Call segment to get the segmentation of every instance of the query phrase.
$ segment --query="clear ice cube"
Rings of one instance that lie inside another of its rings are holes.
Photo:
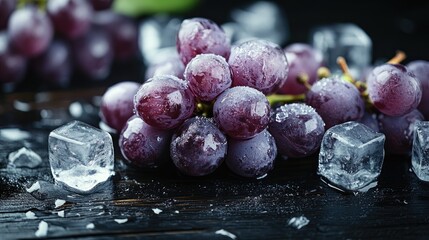
[[[333,185],[343,190],[356,191],[363,189],[368,185],[376,181],[381,171],[384,158],[384,146],[385,138],[384,134],[375,132],[364,124],[351,121],[337,125],[327,130],[323,138],[319,155],[318,174]]]
[[[53,176],[56,182],[75,192],[90,192],[97,186],[107,181],[114,173],[114,159],[112,139],[110,135],[106,132],[79,121],[73,121],[52,131],[49,136],[49,159]]]
[[[152,17],[145,20],[140,24],[139,29],[139,47],[142,54],[144,60],[146,64],[155,64],[162,61],[170,56],[170,54],[177,52],[176,47],[176,37],[180,27],[182,20],[178,18],[172,18],[165,15],[156,15]]]
[[[412,168],[417,177],[423,181],[429,181],[429,121],[420,121],[416,123],[414,130],[414,137],[412,151]]]
[[[281,9],[277,4],[267,1],[257,1],[244,8],[235,9],[231,13],[231,17],[234,22],[229,23],[223,26],[230,37],[232,42],[240,42],[254,38],[264,39],[281,45],[287,41],[289,37],[289,27],[285,13]]]
[[[360,72],[364,70],[371,63],[372,57],[372,42],[369,36],[361,28],[354,24],[346,23],[342,24],[337,24],[322,26],[313,30],[310,37],[311,42],[314,47],[322,52],[328,68],[335,73],[341,71],[337,63],[337,59],[340,55],[345,58],[348,64],[351,74],[356,78],[360,78]]]
[[[35,168],[39,166],[42,162],[42,160],[40,156],[36,153],[30,149],[23,147],[18,150],[10,153],[8,157],[9,161],[9,164],[14,167],[23,168],[21,167],[31,168]]]

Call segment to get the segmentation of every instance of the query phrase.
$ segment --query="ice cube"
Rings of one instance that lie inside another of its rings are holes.
[[[285,13],[283,13],[278,5],[272,2],[264,1],[257,1],[244,8],[236,9],[231,12],[231,18],[235,21],[224,26],[226,29],[227,34],[231,37],[232,42],[239,42],[254,38],[264,39],[281,45],[287,41],[289,36],[289,28]]]
[[[423,181],[429,181],[429,121],[418,121],[415,126],[414,131],[414,137],[412,151],[412,168],[417,177]]]
[[[172,53],[176,52],[176,37],[181,24],[181,20],[177,18],[172,18],[165,15],[156,15],[152,17],[145,20],[140,24],[139,31],[139,47],[144,59],[146,64],[154,64],[159,62],[163,60],[167,56]]]
[[[35,168],[39,166],[42,162],[42,160],[40,156],[36,153],[30,149],[28,149],[24,147],[23,147],[18,150],[10,153],[8,157],[10,165],[16,167],[20,168],[24,167],[29,168]]]
[[[82,193],[91,192],[97,186],[107,181],[114,173],[114,159],[112,139],[110,135],[106,132],[79,121],[73,121],[52,131],[49,136],[49,159],[53,176],[56,182],[65,187],[73,191]]]
[[[360,78],[360,72],[364,70],[371,63],[372,57],[372,42],[369,36],[361,28],[354,24],[348,23],[341,24],[335,24],[322,26],[317,28],[312,31],[310,38],[312,45],[323,53],[325,62],[332,72],[339,72],[340,69],[337,63],[337,59],[340,55],[345,58],[348,64],[351,74],[356,78]]]
[[[375,132],[364,124],[351,121],[337,125],[327,130],[323,138],[319,155],[318,174],[330,183],[343,190],[355,191],[359,191],[369,184],[376,182],[377,178],[380,174],[384,158],[384,146],[385,138],[384,134]]]

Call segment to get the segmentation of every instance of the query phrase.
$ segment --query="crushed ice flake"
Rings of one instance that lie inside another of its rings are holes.
[[[106,212],[104,211],[100,212],[97,214],[99,216],[104,214]]]
[[[63,210],[58,212],[57,211],[58,216],[62,217],[63,219],[65,216],[65,211]]]
[[[1,138],[7,141],[18,141],[26,139],[30,137],[30,133],[16,128],[10,128],[6,129],[0,129],[0,138]]]
[[[124,219],[115,219],[113,220],[119,224],[122,224],[128,222],[128,219],[126,218]]]
[[[223,229],[219,229],[221,230],[218,230],[214,233],[217,234],[221,235],[226,236],[232,239],[236,239],[237,238],[236,235],[233,234]]]
[[[42,160],[40,156],[32,150],[25,147],[23,147],[15,151],[10,153],[8,157],[9,162],[11,166],[17,167],[20,168],[24,167],[29,168],[35,168],[39,166],[42,162]]]
[[[35,236],[38,237],[46,237],[48,232],[48,223],[44,221],[41,221],[38,226],[38,230],[35,232]]]
[[[92,223],[90,223],[86,225],[86,229],[94,229],[95,227],[96,226]]]
[[[179,214],[179,211],[177,210],[175,210],[174,213]]]
[[[25,214],[27,219],[37,219],[37,217],[34,212],[30,211],[27,211],[29,212],[25,212],[27,213]]]
[[[30,188],[26,188],[26,191],[29,193],[31,193],[40,189],[40,185],[39,181],[36,181],[35,184],[34,182]]]
[[[159,214],[164,211],[158,208],[153,208],[152,210],[155,214]]]
[[[292,218],[288,221],[288,225],[293,227],[297,229],[300,229],[305,226],[310,222],[305,216],[301,216],[299,217],[294,217]]]
[[[55,208],[56,208],[60,207],[66,203],[66,201],[62,199],[56,199],[55,202]]]

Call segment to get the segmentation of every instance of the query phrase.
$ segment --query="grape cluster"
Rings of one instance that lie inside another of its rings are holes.
[[[34,0],[20,1],[10,0],[0,0],[0,84],[17,85],[28,74],[33,82],[36,78],[44,85],[50,87],[69,87],[75,68],[82,77],[93,80],[102,80],[107,77],[114,61],[123,61],[136,57],[138,35],[136,26],[133,20],[118,14],[110,10],[113,0],[56,0],[40,1]]]
[[[344,59],[338,58],[344,74],[333,75],[324,67],[321,54],[309,45],[298,43],[282,49],[276,44],[263,40],[253,39],[231,46],[223,30],[214,22],[201,18],[183,20],[177,36],[177,54],[168,61],[150,66],[146,74],[148,78],[139,88],[137,83],[127,91],[120,92],[123,83],[115,84],[104,94],[102,104],[102,120],[119,133],[119,144],[124,160],[133,166],[151,168],[162,166],[170,158],[179,171],[189,176],[201,176],[213,173],[224,161],[230,170],[239,176],[257,178],[266,175],[274,166],[274,160],[279,156],[283,158],[301,158],[314,155],[319,149],[326,129],[348,121],[359,121],[386,135],[389,153],[408,153],[411,147],[413,123],[428,117],[429,75],[429,62],[421,61],[410,63],[408,67],[400,64],[398,59],[373,68],[363,80],[355,80],[349,72]],[[115,113],[125,107],[135,111],[124,115]]]

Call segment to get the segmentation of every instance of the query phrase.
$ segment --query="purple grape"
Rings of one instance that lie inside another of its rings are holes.
[[[2,30],[6,28],[7,27],[9,18],[12,13],[15,9],[16,5],[16,0],[0,0],[0,30]]]
[[[78,37],[82,36],[89,31],[90,27],[90,23],[93,13],[92,8],[86,0],[49,0],[47,6],[47,11],[54,25],[56,31],[69,39],[74,39]]]
[[[208,102],[214,100],[220,94],[231,86],[232,82],[231,76],[231,72],[228,64],[222,56],[211,54],[200,54],[191,60],[186,67],[184,74],[185,78],[188,82],[189,87],[197,99]]]
[[[270,106],[265,96],[259,91],[249,87],[240,86],[228,89],[221,94],[214,103],[213,110],[214,119],[220,129],[224,131],[230,137],[238,139],[246,139],[251,138],[262,131],[268,126],[270,113]]]
[[[379,119],[380,127],[381,132],[385,134],[386,138],[386,151],[387,151],[393,154],[406,154],[410,152],[412,144],[413,136],[414,124],[418,121],[423,121],[424,119],[423,115],[417,110],[413,110],[405,115],[395,117],[382,114],[379,115]]]
[[[119,137],[119,145],[122,155],[127,163],[138,167],[153,168],[159,167],[165,163],[166,156],[165,155],[168,150],[169,142],[170,144],[171,135],[170,131],[161,130],[150,126],[139,117],[134,114],[126,123]]]
[[[40,78],[44,82],[52,86],[63,87],[63,88],[68,86],[70,82],[71,74],[71,54],[68,46],[62,41],[57,40],[52,42],[46,51],[31,61],[31,65],[32,69],[36,76]]]
[[[181,59],[185,65],[198,54],[211,53],[223,56],[226,60],[229,57],[231,49],[229,40],[222,28],[221,28],[215,23],[210,20],[202,18],[193,18],[191,19],[185,19],[182,23],[178,32],[176,46]]]
[[[379,116],[375,113],[373,113],[365,112],[363,116],[358,122],[363,124],[367,126],[376,132],[380,132],[378,117]]]
[[[294,158],[306,157],[317,151],[320,146],[325,130],[323,121],[319,114],[311,107],[302,103],[294,103],[282,106],[276,109],[274,113],[271,117],[271,121],[269,125],[269,131],[275,139],[278,150],[281,155]]]
[[[111,66],[113,59],[113,52],[108,38],[103,32],[94,31],[86,35],[82,38],[77,39],[72,45],[72,51],[74,55],[74,62],[76,66],[83,74],[92,79],[96,80],[100,80],[104,79],[109,75]]]
[[[9,45],[7,36],[5,32],[0,32],[0,83],[16,83],[22,80],[24,76],[26,70],[27,62],[24,57],[13,52],[11,50],[8,46]]]
[[[134,106],[134,96],[137,92],[141,85],[137,83],[133,82],[121,82],[109,87],[102,97],[100,108],[100,116],[103,122],[107,124],[110,127],[114,129],[119,133],[122,129],[127,121],[135,113],[133,112]]]
[[[173,136],[170,146],[170,155],[176,167],[184,174],[192,176],[202,176],[207,175],[215,171],[222,164],[227,152],[227,140],[223,133],[207,118],[199,117],[195,117],[185,121],[177,130]]]
[[[381,112],[390,116],[400,116],[410,112],[414,109],[416,109],[421,100],[422,93],[419,81],[415,78],[414,74],[407,70],[405,66],[398,64],[384,64],[373,69],[367,80],[367,85],[369,97],[374,106]]]
[[[113,1],[114,0],[90,0],[90,2],[94,10],[98,11],[103,10],[110,9],[112,5]]]
[[[129,59],[134,56],[135,56],[138,51],[138,32],[136,24],[130,19],[124,16],[115,13],[111,11],[105,11],[101,12],[97,12],[92,20],[93,25],[98,28],[108,33],[110,38],[114,53],[115,59],[121,61]]]
[[[298,78],[303,74],[308,76],[308,82],[312,85],[318,78],[318,70],[323,64],[323,57],[321,52],[313,48],[309,45],[301,43],[296,43],[288,46],[284,49],[289,65],[289,72],[285,84],[280,88],[278,92],[282,94],[304,94],[307,90],[305,86],[302,83],[298,82]]]
[[[225,161],[229,169],[236,174],[243,177],[248,177],[255,178],[262,177],[274,168],[274,161],[277,154],[277,148],[274,139],[266,129],[258,134],[253,138],[245,140],[232,139],[228,139],[228,153]]]
[[[51,42],[53,35],[53,29],[50,21],[47,15],[34,7],[30,6],[19,9],[13,12],[10,18],[8,26],[8,33],[11,45],[20,54],[27,57],[33,57],[45,51]]]
[[[232,70],[233,86],[248,86],[257,89],[267,95],[276,92],[285,82],[287,78],[289,65],[285,54],[281,48],[277,45],[268,41],[262,40],[250,40],[232,48],[231,54],[228,62]]]
[[[193,95],[185,81],[170,75],[160,75],[152,78],[143,84],[135,96],[134,101],[135,112],[147,123],[152,126],[163,129],[172,129],[177,127],[193,114],[196,105],[194,96]]]
[[[325,123],[325,130],[335,125],[349,121],[359,120],[363,117],[365,110],[365,106],[359,92],[355,86],[348,82],[341,80],[335,77],[333,78],[325,78],[316,82],[306,94],[306,103],[314,108],[321,117]]]
[[[145,79],[149,79],[155,76],[162,75],[172,75],[181,78],[184,76],[185,67],[181,61],[178,55],[174,55],[169,58],[154,64],[149,65],[146,71],[145,75]]]
[[[429,63],[428,61],[418,60],[419,61],[414,61],[409,63],[407,66],[409,71],[411,72],[415,75],[417,80],[421,83],[422,92],[422,96],[420,104],[418,105],[418,109],[424,116],[426,120],[429,120]]]

